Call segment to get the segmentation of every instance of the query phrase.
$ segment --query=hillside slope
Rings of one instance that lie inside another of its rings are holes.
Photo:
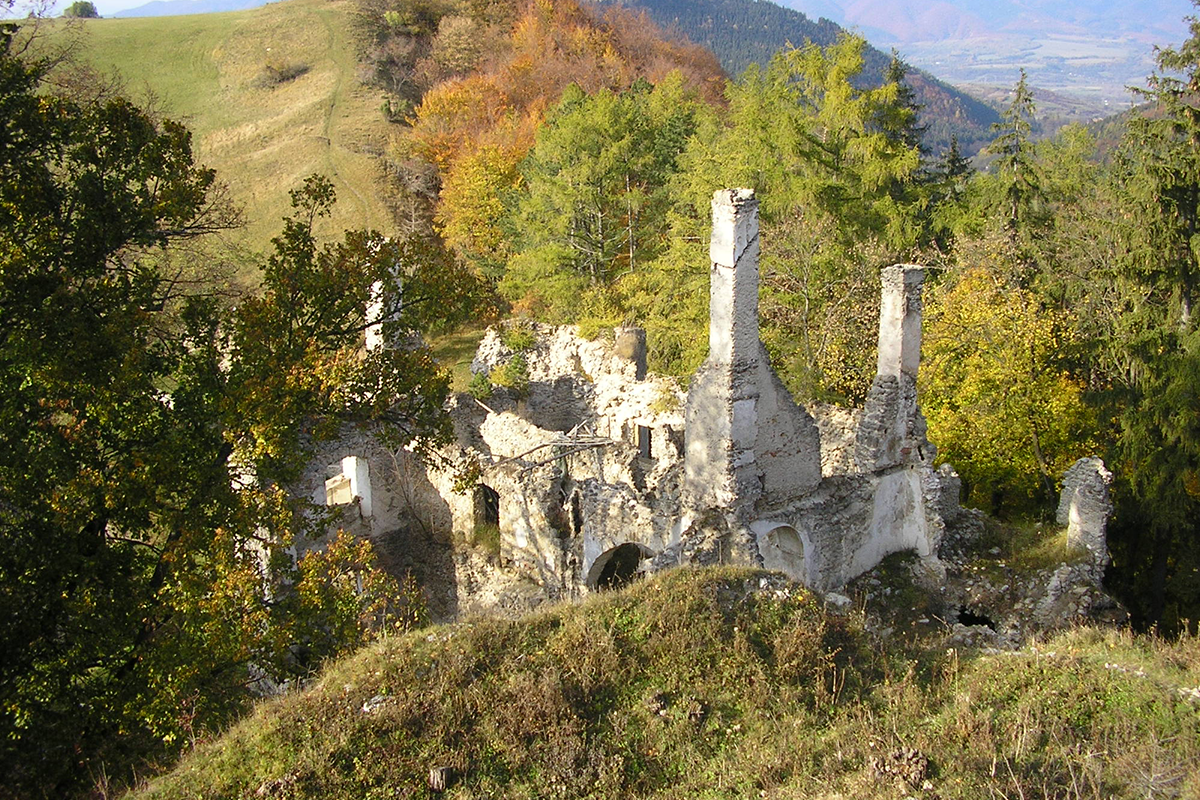
[[[789,45],[800,46],[809,41],[824,47],[834,43],[845,30],[825,18],[815,22],[800,12],[772,2],[753,0],[593,0],[601,5],[619,3],[645,10],[654,21],[665,29],[675,31],[711,49],[731,76],[739,76],[750,63],[766,64],[775,52]],[[961,148],[971,155],[992,139],[991,125],[1000,119],[992,107],[926,73],[913,70],[908,76],[918,101],[924,108],[921,121],[927,126],[926,144],[935,154],[946,148],[952,135],[957,137]],[[864,75],[869,79],[879,79],[891,59],[890,55],[869,44],[864,56]]]
[[[393,229],[390,212],[375,189],[380,173],[376,158],[386,144],[390,127],[379,111],[380,92],[360,85],[349,28],[350,0],[290,0],[247,11],[193,16],[86,20],[81,55],[102,71],[117,71],[134,97],[154,95],[163,114],[184,121],[193,132],[197,161],[217,169],[219,179],[229,184],[234,200],[245,207],[247,225],[239,238],[262,249],[280,229],[280,219],[289,211],[288,191],[299,186],[305,176],[319,171],[332,179],[340,197],[332,217],[321,226],[322,233],[339,233],[345,228],[372,227],[386,233]],[[301,73],[288,80],[289,71]]]
[[[906,648],[910,633],[881,639],[865,631],[860,613],[828,613],[812,594],[778,575],[722,568],[674,570],[633,587],[514,621],[478,620],[387,639],[329,668],[311,688],[262,705],[257,713],[134,796],[138,798],[225,798],[546,797],[813,798],[1148,797],[1195,797],[1200,788],[1200,644],[1192,638],[1173,645],[1084,628],[1019,652],[981,655],[952,647],[936,636]],[[437,795],[428,786],[431,769],[446,778],[446,793]]]

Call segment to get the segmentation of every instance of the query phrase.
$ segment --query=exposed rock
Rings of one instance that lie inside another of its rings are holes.
[[[1113,510],[1108,488],[1113,477],[1100,458],[1080,458],[1065,474],[1057,514],[1058,524],[1067,526],[1068,545],[1087,549],[1093,565],[1102,570],[1108,562],[1106,535],[1107,522]]]

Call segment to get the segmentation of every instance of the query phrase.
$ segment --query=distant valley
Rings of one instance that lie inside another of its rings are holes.
[[[1116,112],[1131,104],[1127,86],[1145,86],[1145,77],[1154,69],[1153,47],[1178,45],[1188,34],[1184,18],[1195,10],[1188,0],[1115,0],[1103,4],[1086,0],[829,0],[781,0],[785,4],[815,19],[824,17],[845,27],[858,30],[878,47],[896,47],[909,62],[969,91],[978,86],[1013,86],[1023,66],[1032,86],[1076,99],[1075,116]]]

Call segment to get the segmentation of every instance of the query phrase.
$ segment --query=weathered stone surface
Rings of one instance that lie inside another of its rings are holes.
[[[877,375],[868,394],[858,438],[857,459],[864,468],[878,470],[904,464],[933,461],[934,451],[926,438],[926,426],[917,404],[917,382],[920,352],[923,269],[912,265],[895,265],[881,270],[881,302]]]
[[[1087,549],[1094,564],[1101,568],[1108,563],[1106,532],[1108,520],[1114,510],[1108,490],[1113,477],[1100,458],[1091,457],[1080,459],[1065,472],[1057,515],[1058,524],[1067,526],[1068,545]]]
[[[920,357],[922,301],[921,290],[926,271],[920,266],[904,264],[886,267],[881,270],[881,282],[882,286],[877,374],[893,376],[908,375],[916,381]]]
[[[748,520],[755,516],[755,506],[773,508],[816,486],[821,476],[819,431],[807,412],[796,405],[771,368],[758,334],[758,237],[757,202],[749,190],[723,190],[714,194],[710,302],[710,352],[704,364],[693,378],[687,401],[685,436],[685,502],[696,508],[711,507],[742,510]]]
[[[821,468],[823,478],[836,474],[849,474],[862,471],[857,461],[857,439],[862,420],[862,410],[841,407],[828,404],[813,404],[806,407],[818,427],[821,451]]]

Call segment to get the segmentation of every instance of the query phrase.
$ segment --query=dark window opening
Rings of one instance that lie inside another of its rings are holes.
[[[576,535],[581,535],[583,526],[583,516],[580,496],[578,492],[572,494],[570,503],[572,528]]]
[[[965,606],[961,606],[959,610],[957,621],[966,626],[985,626],[994,631],[996,628],[994,621],[986,616],[975,613]]]
[[[499,525],[500,519],[500,501],[499,494],[489,486],[481,484],[476,488],[476,511],[478,522],[487,525]]]
[[[648,426],[637,425],[637,444],[640,458],[652,458],[652,443],[651,430]]]
[[[602,590],[617,589],[630,583],[636,576],[638,567],[644,556],[642,549],[637,544],[627,543],[619,546],[612,551],[602,569],[596,582],[596,588]]]

